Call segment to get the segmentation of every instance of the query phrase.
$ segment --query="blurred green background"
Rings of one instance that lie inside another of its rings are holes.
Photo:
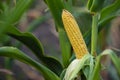
[[[20,20],[18,24],[16,24],[21,31],[29,31],[31,32],[40,40],[44,47],[45,53],[47,53],[47,55],[51,55],[58,58],[58,60],[62,61],[61,60],[61,53],[59,41],[58,34],[56,31],[55,24],[52,17],[50,12],[47,6],[43,0],[35,0],[34,3],[32,3],[30,8],[26,11]],[[16,60],[10,64],[11,65],[11,69],[6,69],[5,65],[7,65],[9,64],[6,64],[7,60],[10,60],[7,58],[0,57],[0,80],[5,80],[6,75],[9,74],[13,76],[14,80],[44,80],[44,79],[36,70],[25,64]],[[105,26],[109,26],[102,30],[100,34],[99,35],[98,43],[100,46],[98,47],[98,51],[100,52],[106,48],[110,48],[114,49],[117,53],[118,57],[120,54],[120,17],[118,17],[113,20],[107,25]],[[81,27],[82,34],[86,32],[86,30],[90,29],[91,19],[90,15],[86,13],[85,15],[81,14],[83,13],[84,13],[84,8],[78,8],[86,5],[87,0],[72,0],[72,4],[73,6],[71,10],[71,11],[74,15],[75,16],[78,23]],[[3,45],[11,46],[11,45],[15,46],[19,46],[19,50],[20,49],[36,60],[38,59],[32,54],[30,50],[23,45],[22,45],[17,41],[14,39],[12,39],[7,36],[2,35],[0,39],[0,46],[5,46]],[[102,75],[105,80],[114,80],[111,78],[117,74],[112,66],[109,66],[110,68],[110,70],[105,70],[101,72]],[[111,61],[110,61],[109,57],[106,56],[103,60],[103,63],[107,65],[106,66],[109,64],[111,65]],[[106,4],[110,4],[115,0],[105,0]],[[83,12],[80,14],[76,14],[74,11],[81,12]],[[87,20],[89,24],[84,24]],[[83,18],[85,17],[83,16],[88,16],[88,18]],[[109,71],[113,73],[111,75],[109,72]],[[71,7],[69,4],[68,8]],[[15,4],[11,4],[11,6],[13,5]],[[3,0],[4,3],[5,0]],[[108,5],[103,5],[106,6]],[[0,12],[1,14],[1,10]]]

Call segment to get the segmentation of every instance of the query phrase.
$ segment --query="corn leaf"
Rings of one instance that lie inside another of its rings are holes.
[[[89,79],[87,80],[100,80],[100,74],[99,74],[101,69],[101,65],[100,62],[101,56],[98,56],[96,59],[96,61],[93,72],[90,74],[89,75]]]
[[[106,23],[115,17],[119,15],[120,15],[119,11],[120,9],[120,0],[116,0],[114,3],[104,8],[103,9],[100,13],[100,16],[99,25],[103,26],[101,25]]]
[[[58,31],[59,35],[60,39],[59,37],[60,41],[60,44],[62,52],[62,58],[65,69],[69,64],[71,62],[69,60],[71,56],[71,46],[69,41],[68,40],[67,36],[66,35],[65,37],[66,33],[64,30],[60,30]]]
[[[58,30],[58,27],[63,28],[62,20],[61,15],[62,11],[64,8],[63,4],[61,0],[45,0],[47,5],[49,8],[53,16],[55,22],[57,26],[56,26]]]
[[[15,26],[9,25],[11,28],[7,33],[8,35],[16,39],[17,39],[23,43],[34,52],[37,57],[40,58],[44,55],[43,52],[44,54],[43,48],[41,44],[37,38],[35,36],[28,32],[24,33],[23,33],[18,30],[16,29],[18,28],[13,27]]]
[[[119,64],[120,62],[119,58],[115,53],[115,52],[109,49],[107,50],[106,50],[101,54],[102,56],[107,55],[109,55],[112,61],[115,66],[117,72],[119,76],[120,79],[120,64]]]
[[[32,50],[38,59],[43,62],[44,66],[45,65],[54,72],[58,75],[60,75],[60,73],[61,73],[63,68],[61,64],[57,59],[50,57],[45,56],[44,53],[42,46],[39,40],[34,36],[30,33],[26,32],[27,33],[23,33],[17,30],[15,27],[11,26],[11,29],[8,33],[8,35],[20,41],[24,44],[31,50]]]
[[[120,78],[120,68],[119,70],[120,66],[120,63],[119,65],[120,61],[119,59],[113,51],[109,49],[107,49],[104,51],[97,57],[95,67],[93,71],[93,72],[88,80],[100,80],[100,75],[99,74],[101,69],[101,65],[100,61],[103,56],[108,55],[109,55],[112,60],[114,65],[115,65],[116,70]]]
[[[60,78],[54,73],[46,67],[37,62],[28,56],[24,54],[26,53],[21,52],[21,51],[14,47],[0,47],[0,56],[8,57],[16,59],[27,64],[32,66],[38,70],[44,77],[46,80],[54,80],[52,79],[56,80],[60,80]]]
[[[92,6],[93,0],[88,0],[87,5],[88,10],[90,10],[91,6]]]
[[[87,80],[88,80],[92,73],[94,69],[94,59],[92,55],[89,60],[88,58],[88,60],[85,64],[85,66],[82,70]]]
[[[51,12],[54,19],[56,26],[57,31],[58,29],[60,43],[62,54],[63,63],[64,67],[67,67],[68,63],[69,65],[69,60],[71,53],[70,54],[71,49],[69,41],[65,32],[64,31],[64,27],[63,26],[61,14],[63,9],[65,8],[63,3],[62,0],[45,0],[46,3],[50,10],[50,12]]]
[[[120,11],[119,13],[120,9],[119,6],[120,8],[120,0],[116,0],[113,4],[110,5],[105,8],[102,9],[100,13],[100,19],[98,23],[98,32],[99,32],[103,29],[105,24],[106,24],[114,18],[120,15]],[[84,36],[85,41],[88,46],[90,44],[90,40],[92,39],[90,39],[91,35],[90,32],[91,34],[91,29],[89,29]],[[90,5],[90,1],[93,2],[91,1],[93,0],[89,0],[89,7]]]
[[[93,12],[99,12],[102,8],[105,0],[93,0],[92,3],[91,8],[90,6],[90,11]]]
[[[0,27],[2,27],[0,30],[0,37],[2,33],[6,32],[9,24],[13,24],[19,20],[24,13],[34,0],[18,0],[16,4],[17,5],[12,8],[13,9],[9,8],[9,6],[5,4],[3,4],[4,6],[1,5],[3,9],[4,9],[0,15],[0,22],[4,22],[7,24],[3,25],[0,25]]]
[[[0,41],[4,35],[3,32],[4,34],[6,30],[7,32],[8,28],[5,27],[9,25],[8,23],[0,22]]]
[[[11,10],[9,14],[8,16],[7,14],[8,17],[6,21],[9,23],[14,23],[18,21],[21,17],[23,14],[28,8],[34,0],[18,0],[15,7],[12,9]]]

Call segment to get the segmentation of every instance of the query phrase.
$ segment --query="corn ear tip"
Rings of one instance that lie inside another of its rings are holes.
[[[62,13],[62,17],[63,19],[67,17],[68,16],[72,18],[74,18],[70,12],[68,10],[64,9],[63,9]]]
[[[65,9],[63,9],[62,12],[69,12]]]
[[[65,9],[63,9],[62,12],[62,18],[66,12],[69,12]]]

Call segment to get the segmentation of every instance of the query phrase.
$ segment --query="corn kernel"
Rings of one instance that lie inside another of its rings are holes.
[[[62,18],[65,30],[66,30],[67,34],[72,46],[75,53],[77,59],[79,59],[83,57],[84,55],[88,53],[88,51],[85,43],[79,28],[77,22],[76,22],[74,17],[73,17],[71,13],[64,9],[62,13]]]

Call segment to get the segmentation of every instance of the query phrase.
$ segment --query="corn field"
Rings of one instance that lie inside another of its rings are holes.
[[[120,30],[120,0],[1,0],[0,3],[0,80],[120,80],[120,60],[119,56],[120,52],[120,36],[119,38]]]

